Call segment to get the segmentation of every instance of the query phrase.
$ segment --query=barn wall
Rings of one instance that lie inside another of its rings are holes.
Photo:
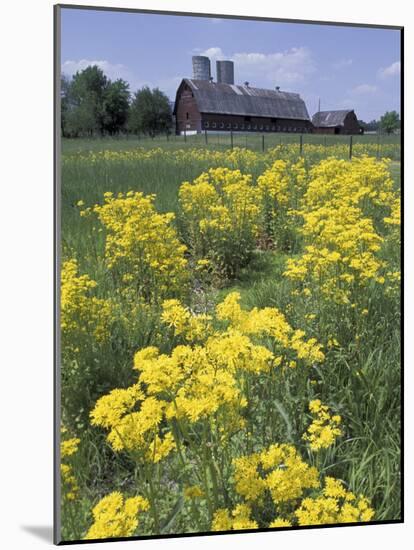
[[[314,127],[313,129],[313,133],[318,134],[334,134],[335,132],[335,128],[333,127]]]
[[[230,115],[207,113],[201,113],[201,126],[202,130],[215,131],[230,131],[275,132],[311,132],[312,125],[310,121],[302,120],[283,119],[266,117],[248,117],[240,115]]]
[[[179,93],[177,104],[176,117],[176,133],[179,134],[185,131],[192,132],[194,131],[201,132],[201,116],[191,90],[188,86],[184,86]],[[188,118],[186,117],[188,112]]]
[[[360,128],[358,122],[357,117],[354,112],[349,112],[345,118],[344,123],[343,131],[340,133],[351,134],[359,134],[360,132]]]

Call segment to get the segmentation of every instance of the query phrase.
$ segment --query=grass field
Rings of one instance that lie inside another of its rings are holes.
[[[207,137],[203,134],[183,136],[172,135],[168,136],[160,136],[155,138],[132,136],[115,138],[87,139],[63,139],[62,151],[64,154],[77,153],[88,151],[100,151],[109,149],[115,151],[129,150],[139,147],[148,148],[161,147],[167,150],[172,150],[182,148],[200,147],[214,150],[231,148],[231,136],[229,132],[208,132]],[[263,144],[266,149],[282,144],[297,144],[299,152],[300,134],[288,133],[275,133],[263,134],[235,132],[233,136],[233,146],[246,148],[256,151],[261,151]],[[352,136],[353,143],[372,145],[373,154],[383,156],[387,151],[387,146],[394,146],[393,154],[399,158],[400,152],[400,135],[372,134]],[[336,135],[302,134],[303,144],[321,145],[325,147],[337,144],[349,145],[350,136]]]
[[[63,140],[62,156],[62,257],[65,279],[62,284],[62,412],[67,448],[63,454],[62,533],[64,540],[182,532],[398,519],[400,515],[400,356],[399,233],[400,151],[399,136],[356,136],[353,141],[353,161],[349,161],[349,137],[306,135],[301,157],[298,135],[266,135],[263,153],[261,136],[235,136],[218,135],[197,136],[144,139]],[[126,429],[114,412],[121,403],[108,400],[105,411],[96,408],[98,400],[116,388],[131,392],[139,376],[147,398],[122,411],[123,419],[152,405],[152,418],[161,418],[137,438],[140,427],[125,432],[116,446],[113,439]],[[142,497],[146,504],[136,501],[135,517],[104,523],[91,509],[114,491],[130,498]],[[198,386],[180,378],[182,390],[172,399],[172,388],[156,391],[151,384],[161,384],[167,368],[171,385],[178,368],[186,369],[186,363],[174,363],[174,353],[183,345],[189,354],[204,353],[200,365],[194,356],[191,368]],[[302,458],[281,459],[265,466],[283,443]],[[155,346],[170,359],[134,359],[135,354]],[[320,488],[332,476],[344,485],[322,493],[308,468],[316,468]],[[134,193],[155,194],[153,208]],[[180,412],[168,416],[166,407],[173,402]],[[216,383],[211,386],[202,378],[201,371]],[[304,435],[314,433],[314,445]],[[334,498],[336,511],[327,511]]]

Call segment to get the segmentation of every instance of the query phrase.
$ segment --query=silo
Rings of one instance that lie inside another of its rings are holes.
[[[210,68],[210,59],[205,56],[192,56],[193,72],[193,79],[200,80],[210,80],[211,71]]]
[[[234,65],[233,61],[226,60],[222,61],[216,61],[217,82],[229,84],[234,84]]]

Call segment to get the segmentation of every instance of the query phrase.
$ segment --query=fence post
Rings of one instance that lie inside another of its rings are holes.
[[[233,133],[231,129],[230,133],[231,147],[232,151],[233,149]]]
[[[349,151],[349,159],[352,159],[352,155],[353,141],[353,137],[351,134],[350,138]]]
[[[377,159],[379,159],[380,153],[380,133],[378,133],[377,140]]]
[[[304,155],[303,154],[303,134],[300,134],[300,156]]]
[[[207,144],[208,143],[207,130],[206,128],[205,130],[205,143]]]
[[[186,136],[187,138],[186,133],[186,129],[184,129],[184,142],[186,142]]]
[[[265,145],[264,134],[262,134],[262,152],[266,151],[265,150]]]

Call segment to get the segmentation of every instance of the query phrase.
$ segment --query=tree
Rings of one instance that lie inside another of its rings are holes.
[[[393,133],[396,129],[400,127],[400,123],[399,114],[395,111],[390,111],[392,112],[387,112],[381,117],[380,122],[380,127],[388,134]]]
[[[169,132],[172,125],[172,116],[168,97],[156,87],[152,91],[147,85],[135,93],[130,109],[130,113],[128,123],[128,128],[134,133],[142,133],[147,134],[153,137],[157,134],[163,132]]]
[[[368,123],[362,120],[358,120],[359,125],[363,128],[365,132],[375,132],[378,130],[379,126],[379,122],[375,120],[372,120],[369,122]]]
[[[129,105],[129,98],[130,94],[129,89],[129,84],[121,79],[119,79],[114,82],[110,82],[105,91],[104,95],[103,106],[104,118],[103,122],[105,131],[109,132],[110,136],[120,132],[125,126],[128,117]]]
[[[74,75],[70,84],[69,101],[66,106],[67,107],[66,118],[67,127],[70,134],[76,136],[80,134],[85,134],[92,135],[96,132],[104,133],[104,121],[105,117],[104,108],[104,96],[110,82],[100,68],[96,65],[90,66]]]
[[[71,97],[70,99],[71,89],[71,82],[70,78],[66,75],[62,73],[61,82],[61,130],[63,138],[68,136],[67,124],[69,109],[70,111],[70,105]]]

